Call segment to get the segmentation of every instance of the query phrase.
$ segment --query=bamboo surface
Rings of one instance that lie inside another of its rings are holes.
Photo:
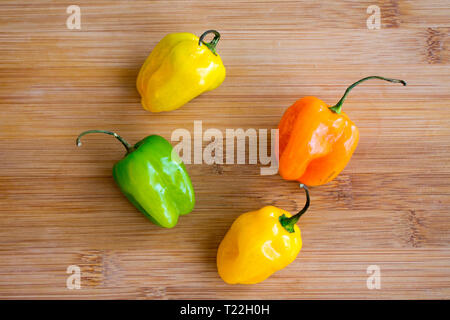
[[[187,299],[337,299],[450,298],[450,152],[449,1],[235,1],[75,1],[81,7],[81,30],[69,30],[66,25],[68,1],[2,1],[0,10],[0,298]],[[184,127],[192,132],[194,120],[203,120],[203,128],[275,129],[284,110],[303,95],[314,95],[333,105],[349,84],[371,74],[408,80],[408,87],[374,80],[354,88],[343,108],[360,129],[360,143],[350,163],[335,181],[323,186],[311,188],[311,209],[300,221],[304,248],[294,262],[259,285],[226,285],[217,275],[215,260],[218,244],[237,215],[272,204],[293,212],[304,204],[304,196],[296,183],[282,180],[279,175],[260,176],[260,164],[227,165],[187,164],[195,188],[197,201],[195,211],[181,218],[176,228],[169,230],[154,226],[123,197],[111,177],[111,166],[123,156],[122,146],[109,136],[86,136],[82,148],[76,148],[75,137],[86,129],[113,129],[133,144],[148,134],[159,134],[170,141],[173,130]],[[155,44],[169,32],[191,32],[198,35],[213,27],[223,34],[217,48],[228,71],[224,84],[170,113],[152,114],[142,109],[134,83],[140,66]],[[81,289],[68,290],[66,268],[72,264],[82,268]],[[381,30],[368,30],[366,8],[374,4],[381,8]],[[381,289],[369,290],[366,285],[368,265],[378,265],[381,270]]]

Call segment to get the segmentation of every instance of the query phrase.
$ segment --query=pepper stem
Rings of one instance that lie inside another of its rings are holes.
[[[134,148],[125,140],[120,136],[117,134],[113,132],[102,130],[88,130],[83,132],[77,137],[76,142],[77,146],[81,146],[82,145],[81,141],[81,137],[82,137],[87,134],[94,133],[102,133],[114,136],[117,139],[121,142],[126,149],[127,150],[127,154],[133,151]]]
[[[215,48],[220,38],[220,34],[218,31],[214,30],[207,30],[200,36],[199,41],[199,46],[201,46],[203,42],[212,52],[215,55],[217,55]],[[208,33],[212,33],[214,34],[214,38],[208,43],[204,42],[203,40]]]
[[[303,184],[299,184],[300,188],[304,189],[306,194],[306,202],[303,208],[295,215],[289,218],[284,215],[286,214],[284,214],[278,218],[282,226],[290,233],[291,233],[295,232],[294,227],[294,226],[302,215],[308,210],[310,204],[310,200],[309,191],[307,186]]]
[[[341,112],[342,105],[346,97],[351,90],[356,86],[362,82],[372,79],[378,79],[383,80],[394,83],[400,83],[404,85],[405,86],[407,85],[406,81],[397,79],[386,78],[378,76],[370,76],[362,79],[354,83],[347,88],[344,94],[337,104],[329,108],[329,109],[338,114],[342,113]]]

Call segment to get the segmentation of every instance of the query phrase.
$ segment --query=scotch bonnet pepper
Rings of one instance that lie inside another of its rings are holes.
[[[195,203],[194,190],[189,176],[181,160],[168,141],[159,135],[150,135],[138,142],[133,147],[120,136],[113,132],[101,130],[89,130],[80,134],[77,139],[77,146],[81,145],[80,137],[90,133],[104,133],[113,136],[119,140],[126,149],[125,157],[116,163],[113,168],[113,176],[120,189],[134,206],[156,225],[167,228],[176,226],[179,216],[187,214],[192,211]]]
[[[215,48],[220,38],[219,32],[212,30],[208,30],[199,37],[190,33],[173,33],[166,36],[158,43],[146,60],[140,70],[137,80],[137,88],[141,96],[141,103],[145,109],[154,112],[170,111],[180,107],[204,92],[215,89],[224,81],[226,72],[222,61]],[[203,41],[206,35],[214,33],[214,38],[208,43]]]
[[[347,95],[351,89],[360,83],[370,79],[379,79],[395,83],[406,85],[406,81],[375,76],[370,76],[357,81],[347,88],[343,96],[335,106],[329,106],[321,100],[312,96],[303,97],[286,110],[279,124],[279,173],[285,180],[296,180],[310,186],[322,185],[331,181],[345,168],[357,146],[359,138],[359,130],[345,113],[341,111],[342,105]]]
[[[284,268],[295,260],[302,247],[301,231],[296,223],[299,219],[309,208],[310,200],[308,189],[304,184],[299,185],[306,191],[306,204],[302,210],[293,216],[288,212],[273,206],[267,206],[255,211],[242,214],[235,220],[219,246],[217,254],[217,266],[220,277],[228,284],[253,284],[261,282],[277,271]]]

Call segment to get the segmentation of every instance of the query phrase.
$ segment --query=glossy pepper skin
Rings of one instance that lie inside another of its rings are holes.
[[[162,227],[171,228],[176,225],[179,216],[187,214],[193,210],[195,202],[194,190],[189,176],[184,165],[168,141],[159,135],[150,135],[132,146],[115,133],[101,130],[90,130],[82,133],[77,140],[77,145],[81,145],[80,138],[84,135],[90,133],[106,133],[114,136],[124,145],[127,151],[125,157],[116,163],[113,168],[113,176],[120,189],[133,205],[155,224]]]
[[[137,88],[141,96],[141,103],[145,109],[154,112],[170,111],[177,109],[204,92],[217,88],[225,79],[226,72],[220,56],[216,52],[215,48],[220,38],[220,34],[214,30],[207,30],[200,38],[190,33],[173,33],[166,36],[158,43],[146,60],[140,70],[137,80]],[[203,42],[203,38],[210,33],[214,33],[214,39],[209,43]]]
[[[307,200],[304,208],[293,217],[286,211],[273,206],[267,206],[255,211],[248,212],[241,215],[235,220],[219,246],[217,254],[217,266],[220,277],[228,284],[255,284],[265,280],[275,272],[284,268],[294,261],[302,247],[301,231],[295,224],[303,213],[308,209],[310,200],[307,186],[301,185],[306,190]]]
[[[353,87],[364,81],[371,79],[379,79],[391,82],[406,84],[404,80],[390,79],[376,76],[372,76],[361,79],[350,86],[337,104],[331,107],[321,100],[315,97],[309,96],[300,99],[286,110],[279,124],[279,173],[285,180],[297,180],[309,186],[316,186],[325,184],[335,179],[345,167],[356,149],[359,139],[359,130],[345,113],[341,112],[342,104],[347,95]]]

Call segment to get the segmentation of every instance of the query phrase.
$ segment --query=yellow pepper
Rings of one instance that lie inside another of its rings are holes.
[[[236,219],[220,244],[217,253],[217,266],[219,275],[227,284],[253,284],[258,283],[266,279],[275,272],[284,268],[295,260],[302,247],[302,242],[300,230],[295,224],[298,220],[308,209],[310,202],[309,192],[305,185],[299,184],[305,190],[307,199],[304,208],[293,217],[286,211],[273,206],[267,206],[255,211],[242,214]]]
[[[212,30],[207,30],[200,38],[190,33],[173,33],[166,36],[159,42],[144,63],[139,72],[136,85],[141,96],[144,109],[154,112],[170,111],[180,107],[204,92],[215,89],[224,81],[226,72],[222,61],[215,48],[220,38],[219,32]],[[210,33],[214,33],[214,38],[208,43],[204,43],[203,38]]]

